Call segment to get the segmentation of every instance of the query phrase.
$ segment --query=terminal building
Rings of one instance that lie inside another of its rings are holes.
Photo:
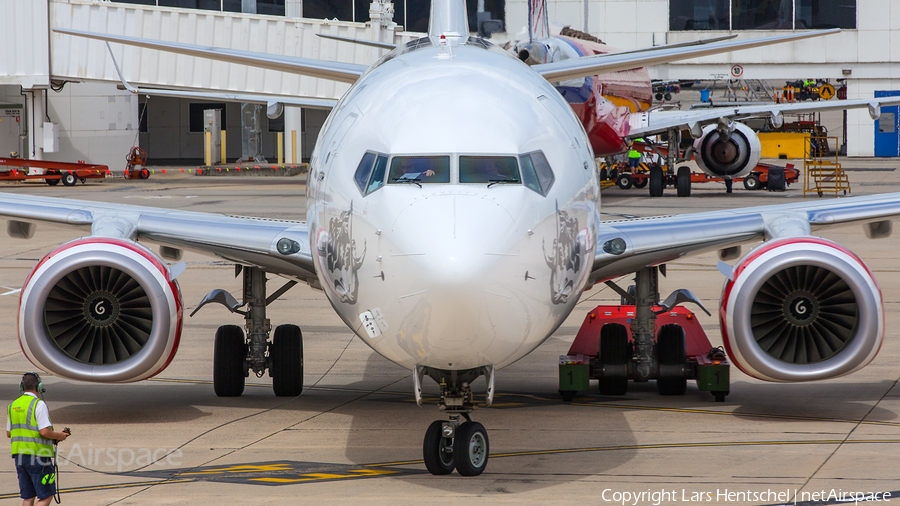
[[[264,108],[220,101],[137,96],[123,89],[105,43],[54,33],[52,28],[66,28],[365,64],[375,62],[386,50],[319,38],[318,34],[401,43],[420,37],[427,27],[429,0],[223,0],[0,0],[0,9],[7,21],[0,58],[0,157],[15,151],[25,158],[102,163],[120,171],[133,144],[148,151],[151,162],[194,163],[204,159],[204,110],[218,109],[226,139],[226,161],[276,159],[278,133],[282,131],[286,161],[307,159],[328,111],[287,107],[283,115],[269,119]],[[572,26],[621,49],[634,49],[738,33],[743,38],[769,36],[799,30],[841,27],[842,33],[793,43],[707,57],[650,68],[654,80],[731,80],[737,64],[744,80],[827,79],[846,88],[848,99],[900,94],[900,5],[883,0],[547,0],[550,23]],[[200,91],[288,95],[337,99],[349,86],[345,84],[114,44],[111,51],[131,85]],[[880,120],[873,122],[865,110],[848,111],[846,127],[848,156],[900,156],[899,108],[884,108]],[[498,43],[525,35],[528,0],[469,0],[470,28],[474,31],[486,19],[502,30],[491,36]]]

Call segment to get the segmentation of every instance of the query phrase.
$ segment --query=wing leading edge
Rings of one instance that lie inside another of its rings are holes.
[[[900,105],[900,97],[885,97],[883,98],[873,98],[792,104],[773,104],[763,105],[718,107],[700,110],[674,111],[655,111],[630,115],[630,127],[628,137],[635,138],[666,132],[670,128],[688,129],[694,131],[699,131],[698,125],[724,118],[735,120],[747,118],[768,116],[775,125],[781,122],[783,113],[801,113],[862,108],[868,108],[870,116],[875,121],[880,115],[880,107]]]
[[[683,257],[763,240],[808,235],[812,232],[829,226],[859,224],[890,220],[900,216],[900,193],[843,199],[838,202],[788,204],[620,221],[602,222],[598,228],[594,262],[591,277],[592,282],[599,282],[636,271],[644,267],[666,263]],[[613,243],[618,239],[624,242],[624,252],[617,254]]]
[[[232,63],[248,65],[347,83],[354,83],[368,70],[368,66],[357,64],[336,62],[254,52],[157,40],[65,29],[53,29],[58,33],[118,43],[197,57],[202,57]]]
[[[743,40],[716,42],[698,45],[684,46],[665,49],[643,51],[635,53],[617,53],[585,57],[535,65],[531,67],[549,81],[553,82],[636,68],[711,55],[726,52],[802,40],[809,38],[838,33],[840,29],[824,30]]]
[[[15,221],[38,222],[76,226],[93,235],[109,236],[111,230],[116,237],[134,240],[144,240],[172,247],[210,254],[235,263],[257,266],[271,273],[312,283],[316,280],[306,222],[270,220],[118,204],[109,204],[76,200],[8,194],[0,194],[0,217]],[[279,252],[276,245],[283,238],[295,241],[297,252],[284,255]]]

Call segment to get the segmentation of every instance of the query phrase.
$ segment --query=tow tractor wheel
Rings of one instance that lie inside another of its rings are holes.
[[[614,168],[609,171],[608,176],[611,181],[617,181],[619,176],[619,172],[618,168]]]
[[[652,166],[649,171],[649,192],[651,197],[660,197],[663,195],[664,183],[665,185],[662,168],[658,166]]]
[[[148,179],[150,174],[148,169],[141,169],[138,174],[139,175],[139,179]]]
[[[65,186],[74,186],[77,182],[78,178],[71,172],[67,171],[62,174],[62,181]]]
[[[287,396],[291,397],[301,395],[303,388],[303,349],[301,329],[295,325],[279,325],[275,330],[272,344],[270,348],[271,368],[275,396]]]
[[[214,359],[214,375],[213,382],[216,395],[222,397],[236,397],[242,394],[245,382],[244,367],[247,351],[242,327],[234,325],[227,325],[218,327],[215,338]]]
[[[628,336],[626,326],[619,324],[606,324],[600,330],[600,364],[605,365],[618,366],[627,365],[628,355]],[[602,376],[599,380],[599,390],[601,395],[626,395],[628,382],[627,376]]]
[[[676,179],[677,197],[689,197],[691,194],[691,173],[690,168],[686,166],[678,167]]]
[[[663,325],[658,334],[656,346],[657,360],[660,365],[682,365],[686,363],[686,347],[684,330],[680,325],[674,324]],[[683,395],[686,390],[687,379],[682,376],[677,377],[661,377],[656,380],[659,395]]]
[[[744,188],[751,191],[760,189],[761,184],[757,176],[752,173],[744,178],[743,182]]]
[[[428,428],[425,435],[423,447],[423,454],[426,467],[429,472],[434,475],[444,475],[452,473],[455,467],[453,449],[453,438],[447,438],[443,437],[443,421],[435,420]]]
[[[634,187],[640,189],[645,187],[648,183],[648,178],[646,177],[642,177],[644,178],[634,178]]]
[[[45,179],[46,183],[51,186],[55,186],[59,184],[60,179]],[[58,175],[58,172],[52,169],[49,169],[45,171],[45,175]]]
[[[633,179],[631,174],[626,173],[622,173],[617,180],[617,186],[623,190],[629,190],[633,185]]]
[[[476,476],[481,474],[487,466],[489,451],[489,443],[486,431],[482,424],[475,422],[469,421],[460,425],[457,429],[453,444],[453,457],[458,473],[463,476]]]

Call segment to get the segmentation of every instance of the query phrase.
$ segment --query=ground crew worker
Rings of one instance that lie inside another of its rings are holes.
[[[55,493],[56,487],[56,477],[52,460],[55,454],[55,441],[63,441],[69,436],[64,432],[54,432],[49,416],[49,411],[44,401],[39,398],[39,394],[44,392],[43,383],[37,373],[31,372],[23,374],[20,384],[20,391],[22,395],[8,406],[7,437],[11,439],[12,453],[17,473],[23,506],[33,506],[37,497],[37,506],[49,505]]]
[[[629,162],[632,169],[637,169],[639,166],[641,158],[641,153],[636,150],[632,144],[632,147],[628,153]],[[643,142],[643,138],[639,138],[632,141],[636,143],[639,142]]]

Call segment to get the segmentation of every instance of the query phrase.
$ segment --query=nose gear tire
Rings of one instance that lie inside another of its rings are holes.
[[[458,473],[463,476],[476,476],[481,474],[486,467],[489,454],[489,445],[487,433],[483,425],[477,422],[466,422],[458,426],[453,444],[454,450],[454,459]]]
[[[444,475],[452,473],[455,467],[454,456],[452,452],[445,451],[449,448],[452,449],[453,443],[453,438],[444,438],[442,433],[443,421],[436,419],[428,428],[425,435],[423,446],[423,455],[425,464],[428,471],[434,475]]]

